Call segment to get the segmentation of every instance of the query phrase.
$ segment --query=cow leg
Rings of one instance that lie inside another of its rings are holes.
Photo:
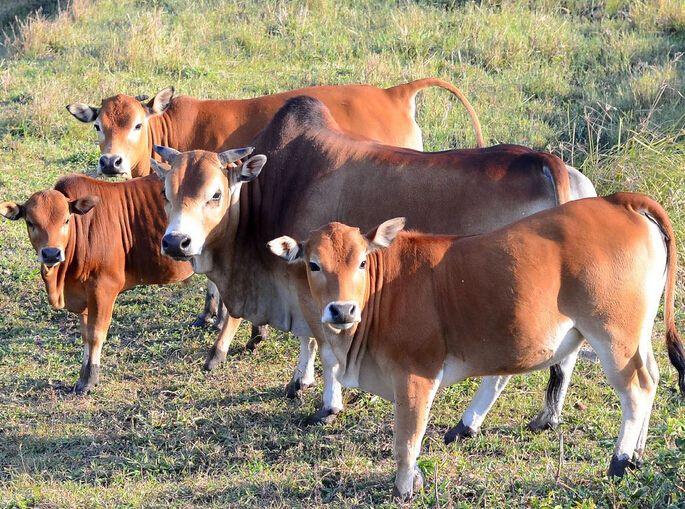
[[[316,339],[304,336],[300,336],[300,346],[298,364],[296,369],[290,382],[286,388],[286,396],[291,399],[301,396],[301,391],[314,383],[314,364],[317,348]]]
[[[88,296],[88,307],[87,318],[82,321],[87,331],[86,339],[88,351],[86,360],[86,355],[84,351],[84,361],[81,368],[79,378],[74,389],[76,393],[85,395],[98,384],[101,364],[101,351],[111,322],[114,303],[118,290],[113,289],[102,283],[93,294]]]
[[[646,368],[652,380],[654,387],[654,394],[651,394],[649,403],[634,453],[632,460],[632,462],[638,469],[643,465],[643,457],[648,433],[649,423],[651,415],[653,403],[659,379],[659,372],[658,365],[654,357],[650,340],[649,348],[645,347]]]
[[[338,378],[339,364],[331,348],[325,342],[321,345],[321,359],[323,370],[324,385],[323,396],[323,407],[305,420],[306,425],[319,424],[328,424],[334,421],[336,417],[343,409],[342,386]]]
[[[448,444],[454,441],[463,439],[475,436],[479,431],[483,421],[504,388],[510,380],[511,376],[492,376],[488,377],[484,377],[473,399],[457,425],[449,430],[444,436],[444,442]]]
[[[268,325],[256,326],[252,323],[251,330],[251,335],[250,339],[246,344],[246,349],[250,351],[254,351],[259,343],[268,337]]]
[[[211,280],[208,280],[203,313],[199,315],[191,325],[197,327],[202,327],[210,325],[213,317],[217,316],[219,314],[219,310],[222,304],[220,299],[220,295],[216,286]]]
[[[209,352],[204,365],[204,369],[207,371],[211,371],[219,365],[226,359],[229,347],[242,320],[241,318],[235,318],[229,315],[228,315],[219,334],[213,346]]]
[[[439,380],[420,377],[406,373],[400,373],[394,381],[394,403],[395,417],[394,440],[394,455],[397,467],[393,496],[403,501],[410,500],[415,491],[423,489],[423,479],[417,464],[417,459],[420,452],[421,443],[426,430],[430,409],[435,395],[439,386]]]
[[[544,399],[543,408],[537,416],[528,424],[528,428],[532,431],[542,431],[548,429],[555,429],[561,421],[561,415],[562,409],[575,365],[579,351],[579,349],[570,354],[558,364],[550,366],[550,375]]]
[[[600,340],[588,337],[588,341],[597,353],[609,383],[618,394],[621,406],[622,418],[620,432],[608,471],[609,477],[622,477],[627,469],[635,467],[633,459],[638,451],[640,439],[646,439],[646,433],[643,429],[648,421],[650,411],[656,391],[656,382],[648,368],[650,364],[645,346],[651,351],[651,342],[641,348],[635,348],[631,341],[619,341],[608,335]]]

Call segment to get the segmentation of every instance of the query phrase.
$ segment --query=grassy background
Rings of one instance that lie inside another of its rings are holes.
[[[489,142],[513,142],[551,150],[588,173],[603,194],[617,189],[642,190],[663,202],[677,227],[681,255],[685,253],[685,104],[682,53],[685,49],[685,5],[680,1],[573,0],[368,2],[315,0],[293,2],[158,0],[73,0],[70,10],[48,17],[32,16],[9,28],[8,21],[37,4],[26,0],[0,7],[0,21],[7,31],[0,66],[0,198],[22,200],[69,172],[92,171],[98,156],[94,132],[65,113],[66,102],[99,100],[117,92],[150,94],[171,83],[181,93],[204,97],[249,97],[311,84],[361,82],[386,86],[432,74],[452,81],[473,100]],[[392,506],[389,495],[393,477],[391,404],[366,395],[359,397],[335,425],[304,430],[299,421],[319,404],[318,389],[308,392],[303,402],[286,402],[282,393],[296,359],[297,345],[289,335],[276,333],[252,356],[242,350],[247,331],[242,329],[225,367],[207,376],[199,369],[214,334],[186,327],[202,304],[201,277],[186,286],[140,289],[121,296],[104,353],[102,382],[93,395],[81,399],[68,393],[77,376],[81,350],[76,317],[49,309],[23,223],[0,222],[0,507],[189,507]],[[645,469],[614,486],[603,478],[618,430],[620,410],[597,365],[581,361],[577,367],[560,431],[533,436],[524,427],[540,406],[546,374],[515,378],[487,420],[481,437],[448,448],[442,444],[442,434],[457,421],[477,385],[471,380],[445,391],[436,401],[420,461],[427,478],[436,480],[413,504],[422,507],[685,507],[685,411],[675,392],[675,375],[664,354],[662,327],[658,323],[654,339],[662,375],[653,416]],[[428,150],[472,146],[474,140],[463,111],[445,91],[423,93],[418,111]],[[680,269],[677,320],[685,330],[685,277]]]

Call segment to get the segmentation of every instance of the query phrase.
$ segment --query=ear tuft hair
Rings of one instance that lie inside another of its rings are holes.
[[[399,232],[404,229],[407,220],[403,217],[398,217],[385,221],[365,235],[373,247],[378,248],[388,247],[392,243]]]
[[[5,202],[0,204],[0,214],[7,219],[12,220],[17,220],[24,217],[25,211],[24,206],[20,204],[13,202]]]
[[[89,123],[94,121],[97,117],[99,113],[99,109],[82,103],[74,103],[66,106],[66,109],[76,118],[80,121],[85,123]]]
[[[100,202],[100,198],[97,196],[89,195],[74,200],[70,200],[69,205],[69,210],[74,214],[82,215],[87,213],[93,208]]]
[[[266,243],[271,252],[290,263],[291,263],[302,257],[302,249],[301,245],[297,243],[297,241],[290,237],[286,236],[283,236]]]

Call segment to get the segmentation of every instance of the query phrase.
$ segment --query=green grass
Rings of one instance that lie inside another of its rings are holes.
[[[621,189],[644,191],[664,203],[676,226],[681,256],[685,254],[685,80],[681,55],[685,48],[685,5],[680,1],[571,0],[370,2],[333,1],[283,2],[188,0],[78,0],[67,13],[22,19],[6,42],[0,68],[0,198],[22,200],[69,172],[91,171],[97,159],[94,132],[65,113],[67,101],[97,101],[116,92],[152,94],[168,84],[185,94],[206,97],[249,97],[310,84],[364,82],[383,86],[430,75],[444,77],[463,89],[477,108],[489,142],[516,142],[553,151],[591,176],[602,194]],[[319,507],[389,507],[393,473],[391,404],[362,394],[335,425],[305,430],[299,422],[319,404],[318,389],[309,391],[302,402],[285,401],[283,391],[297,356],[297,344],[290,335],[275,332],[253,355],[242,350],[247,330],[242,328],[225,367],[207,376],[199,369],[214,334],[186,327],[202,304],[202,278],[196,277],[190,285],[140,289],[121,296],[104,353],[102,382],[91,397],[79,398],[68,393],[77,376],[81,350],[76,317],[49,309],[23,224],[0,222],[0,507]],[[581,361],[577,366],[560,431],[534,435],[524,429],[539,407],[546,378],[544,372],[514,379],[486,422],[482,437],[446,448],[441,435],[457,421],[477,386],[470,380],[441,393],[433,410],[420,462],[430,485],[413,503],[420,507],[685,507],[685,410],[675,391],[675,376],[664,354],[662,327],[658,323],[654,338],[662,376],[654,411],[645,469],[614,485],[603,478],[621,418],[618,403],[597,365]],[[474,139],[463,110],[442,90],[424,93],[418,112],[428,150],[471,146]],[[685,271],[678,278],[678,322],[684,330]],[[18,2],[19,11],[0,10],[3,27],[30,2]]]

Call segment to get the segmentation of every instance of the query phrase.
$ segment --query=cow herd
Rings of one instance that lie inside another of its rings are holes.
[[[100,143],[99,175],[132,177],[113,183],[79,175],[63,176],[52,189],[36,192],[25,203],[1,202],[0,214],[10,220],[25,220],[51,306],[79,314],[84,351],[76,392],[84,395],[99,383],[102,350],[118,294],[135,286],[172,283],[202,272],[210,282],[201,324],[215,314],[220,332],[204,367],[211,371],[223,361],[242,318],[254,323],[251,347],[266,335],[266,325],[294,333],[300,340],[300,358],[285,392],[292,398],[314,382],[314,359],[319,350],[324,380],[323,405],[307,422],[328,423],[343,410],[342,387],[357,387],[395,402],[395,497],[407,500],[423,484],[417,461],[432,402],[439,389],[469,377],[484,377],[474,399],[444,441],[473,436],[512,375],[550,367],[550,378],[542,410],[528,425],[536,431],[557,426],[579,349],[585,341],[594,349],[621,404],[622,424],[608,474],[619,477],[641,463],[659,374],[651,345],[652,329],[665,287],[664,317],[669,358],[678,371],[679,390],[685,393],[685,353],[674,323],[676,255],[673,228],[662,206],[645,196],[623,192],[599,199],[590,180],[554,155],[515,145],[485,146],[475,111],[457,87],[438,79],[424,79],[385,89],[364,85],[313,87],[247,100],[201,100],[175,95],[169,87],[151,99],[120,94],[103,100],[99,108],[76,102],[66,107],[80,121],[93,124]],[[451,91],[468,110],[479,148],[424,153],[421,130],[415,121],[415,96],[431,85]]]

